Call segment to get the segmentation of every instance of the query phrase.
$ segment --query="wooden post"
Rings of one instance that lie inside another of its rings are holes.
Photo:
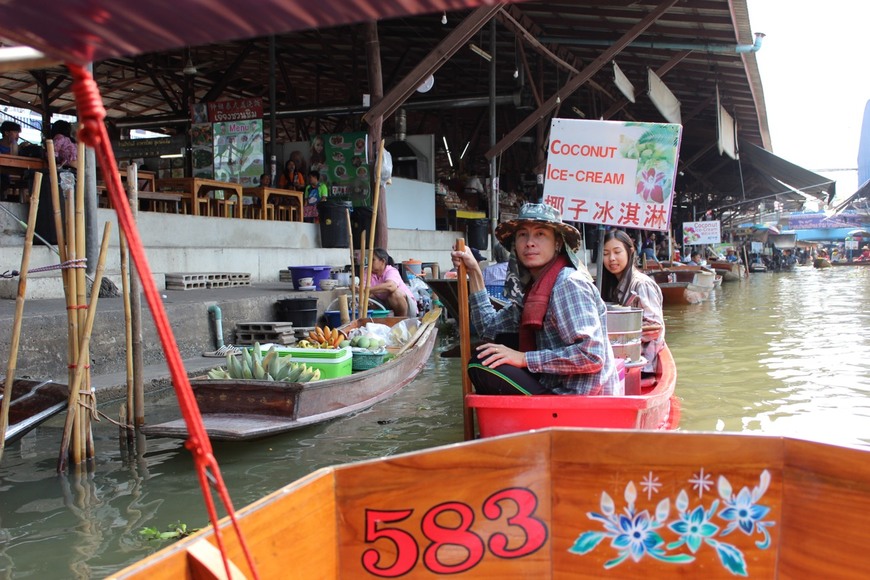
[[[377,221],[380,193],[380,178],[382,167],[384,147],[385,141],[382,139],[379,146],[375,172],[375,186],[372,209],[372,216],[369,233],[368,262],[369,270],[371,267],[375,243],[375,229],[377,225]],[[367,283],[365,293],[361,300],[361,307],[362,317],[367,316],[369,295],[370,291],[369,284]]]
[[[144,407],[144,379],[143,375],[144,361],[142,343],[142,320],[140,283],[134,266],[129,273],[131,312],[132,349],[133,359],[134,411],[134,425],[138,428],[143,426],[145,422]],[[128,200],[134,222],[138,217],[138,167],[132,163],[128,168]]]
[[[474,438],[474,419],[473,410],[467,405],[466,398],[472,391],[470,378],[467,371],[470,358],[471,347],[470,340],[469,299],[467,272],[464,262],[460,262],[457,273],[459,314],[460,347],[462,375],[462,387],[464,422],[464,440],[470,440]],[[465,243],[463,239],[457,239],[455,250],[460,251],[465,251]]]
[[[349,239],[350,266],[350,287],[351,291],[350,310],[351,314],[349,316],[351,319],[356,318],[356,287],[355,278],[356,274],[355,267],[354,244],[351,219],[350,214],[350,210],[346,208],[346,221]]]
[[[126,411],[123,421],[126,427],[128,442],[132,441],[133,432],[130,427],[134,424],[134,391],[133,368],[132,335],[132,325],[129,276],[129,251],[126,236],[121,229],[119,233],[120,257],[120,267],[122,283],[122,296],[124,308],[125,327],[126,363]]]
[[[2,460],[3,451],[5,447],[5,435],[8,425],[9,410],[13,394],[13,390],[25,300],[28,268],[31,250],[39,201],[39,193],[41,186],[42,174],[37,172],[34,176],[33,188],[31,194],[27,228],[25,236],[25,243],[19,271],[19,281],[16,302],[16,307],[10,344],[10,351],[6,371],[6,379],[2,401],[0,401],[0,460]]]
[[[358,314],[358,318],[365,318],[367,315],[367,308],[363,305],[369,281],[366,275],[366,253],[366,230],[363,230],[361,235],[359,276],[360,278]]]

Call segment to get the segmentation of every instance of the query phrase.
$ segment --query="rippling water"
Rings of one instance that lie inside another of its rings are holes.
[[[763,432],[865,447],[870,441],[870,365],[868,361],[868,312],[862,301],[870,288],[870,268],[844,267],[825,270],[802,268],[793,273],[755,274],[746,282],[724,284],[707,303],[666,309],[667,338],[677,363],[683,430]],[[138,531],[147,526],[163,529],[179,520],[193,527],[204,525],[207,519],[190,457],[179,441],[154,439],[143,443],[144,452],[139,457],[120,452],[115,429],[103,423],[96,430],[99,459],[94,474],[82,477],[57,477],[54,472],[61,424],[52,422],[6,450],[0,471],[0,578],[100,578],[156,550],[163,545],[142,539]],[[463,432],[458,359],[432,358],[418,380],[388,401],[355,416],[254,443],[217,444],[215,450],[236,507],[240,507],[317,468],[461,441]],[[177,413],[169,396],[149,406],[150,421]],[[117,403],[106,403],[102,410],[116,417]]]

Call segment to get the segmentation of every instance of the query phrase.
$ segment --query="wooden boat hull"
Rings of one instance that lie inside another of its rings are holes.
[[[646,271],[648,275],[659,285],[663,296],[663,304],[673,305],[678,304],[697,304],[708,299],[716,281],[715,275],[711,272],[700,268],[687,266],[671,269]]]
[[[270,381],[242,380],[192,380],[191,385],[201,412],[206,431],[211,439],[232,441],[258,439],[330,420],[363,410],[391,396],[408,384],[419,374],[431,354],[437,339],[437,327],[431,324],[415,345],[401,355],[374,368],[347,376],[301,384]],[[146,427],[142,431],[148,435],[184,438],[188,435],[186,425],[182,418]],[[379,322],[397,319],[375,319]]]
[[[706,578],[861,578],[870,567],[864,527],[870,504],[870,451],[773,436],[742,434],[563,429],[550,429],[469,442],[386,458],[321,469],[238,511],[238,517],[261,578],[432,578],[447,575],[465,579],[518,578]],[[118,580],[192,578],[205,561],[222,571],[213,530],[209,527],[109,577]],[[222,536],[229,558],[246,573],[239,542],[224,519]]]
[[[832,266],[832,262],[825,258],[815,258],[813,261],[813,267],[818,269],[829,268]]]
[[[579,396],[563,395],[541,396],[500,396],[471,394],[466,396],[466,404],[476,411],[477,423],[481,437],[489,437],[543,428],[556,427],[618,428],[633,429],[673,429],[677,427],[679,414],[674,395],[676,380],[676,365],[666,344],[658,356],[659,366],[656,379],[642,389],[640,395],[630,396]]]
[[[67,408],[69,395],[67,386],[50,380],[44,381],[17,379],[13,382],[12,399],[9,409],[9,421],[5,436],[6,443],[13,443],[40,424]],[[0,401],[3,397],[2,392],[5,385],[5,378],[0,383]]]
[[[866,261],[842,261],[830,262],[831,266],[838,266],[836,267],[845,266],[855,266],[859,267],[866,266],[870,266],[870,260]]]
[[[729,282],[741,280],[744,276],[745,271],[742,265],[735,262],[730,262],[726,260],[716,260],[708,263],[708,266],[715,270],[716,273],[722,276],[722,282]]]

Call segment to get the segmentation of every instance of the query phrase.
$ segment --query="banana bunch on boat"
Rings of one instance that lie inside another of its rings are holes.
[[[336,328],[331,329],[327,326],[322,327],[316,327],[308,333],[308,338],[297,342],[296,347],[301,348],[320,348],[324,349],[335,348],[340,348],[342,343],[347,338],[343,331]]]
[[[243,349],[240,358],[232,354],[227,354],[227,369],[220,368],[209,371],[208,375],[209,379],[246,379],[300,383],[319,380],[321,373],[319,369],[312,368],[303,363],[294,362],[288,357],[280,357],[275,347],[270,348],[266,355],[262,355],[259,343],[255,343],[253,349]]]

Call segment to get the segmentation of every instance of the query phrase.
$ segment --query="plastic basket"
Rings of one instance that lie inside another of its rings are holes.
[[[374,368],[382,363],[386,354],[385,352],[375,353],[353,352],[352,369],[354,371],[362,371]]]
[[[490,297],[503,300],[504,296],[503,289],[504,291],[504,284],[499,284],[495,285],[490,283],[489,285],[485,285],[485,289]]]

